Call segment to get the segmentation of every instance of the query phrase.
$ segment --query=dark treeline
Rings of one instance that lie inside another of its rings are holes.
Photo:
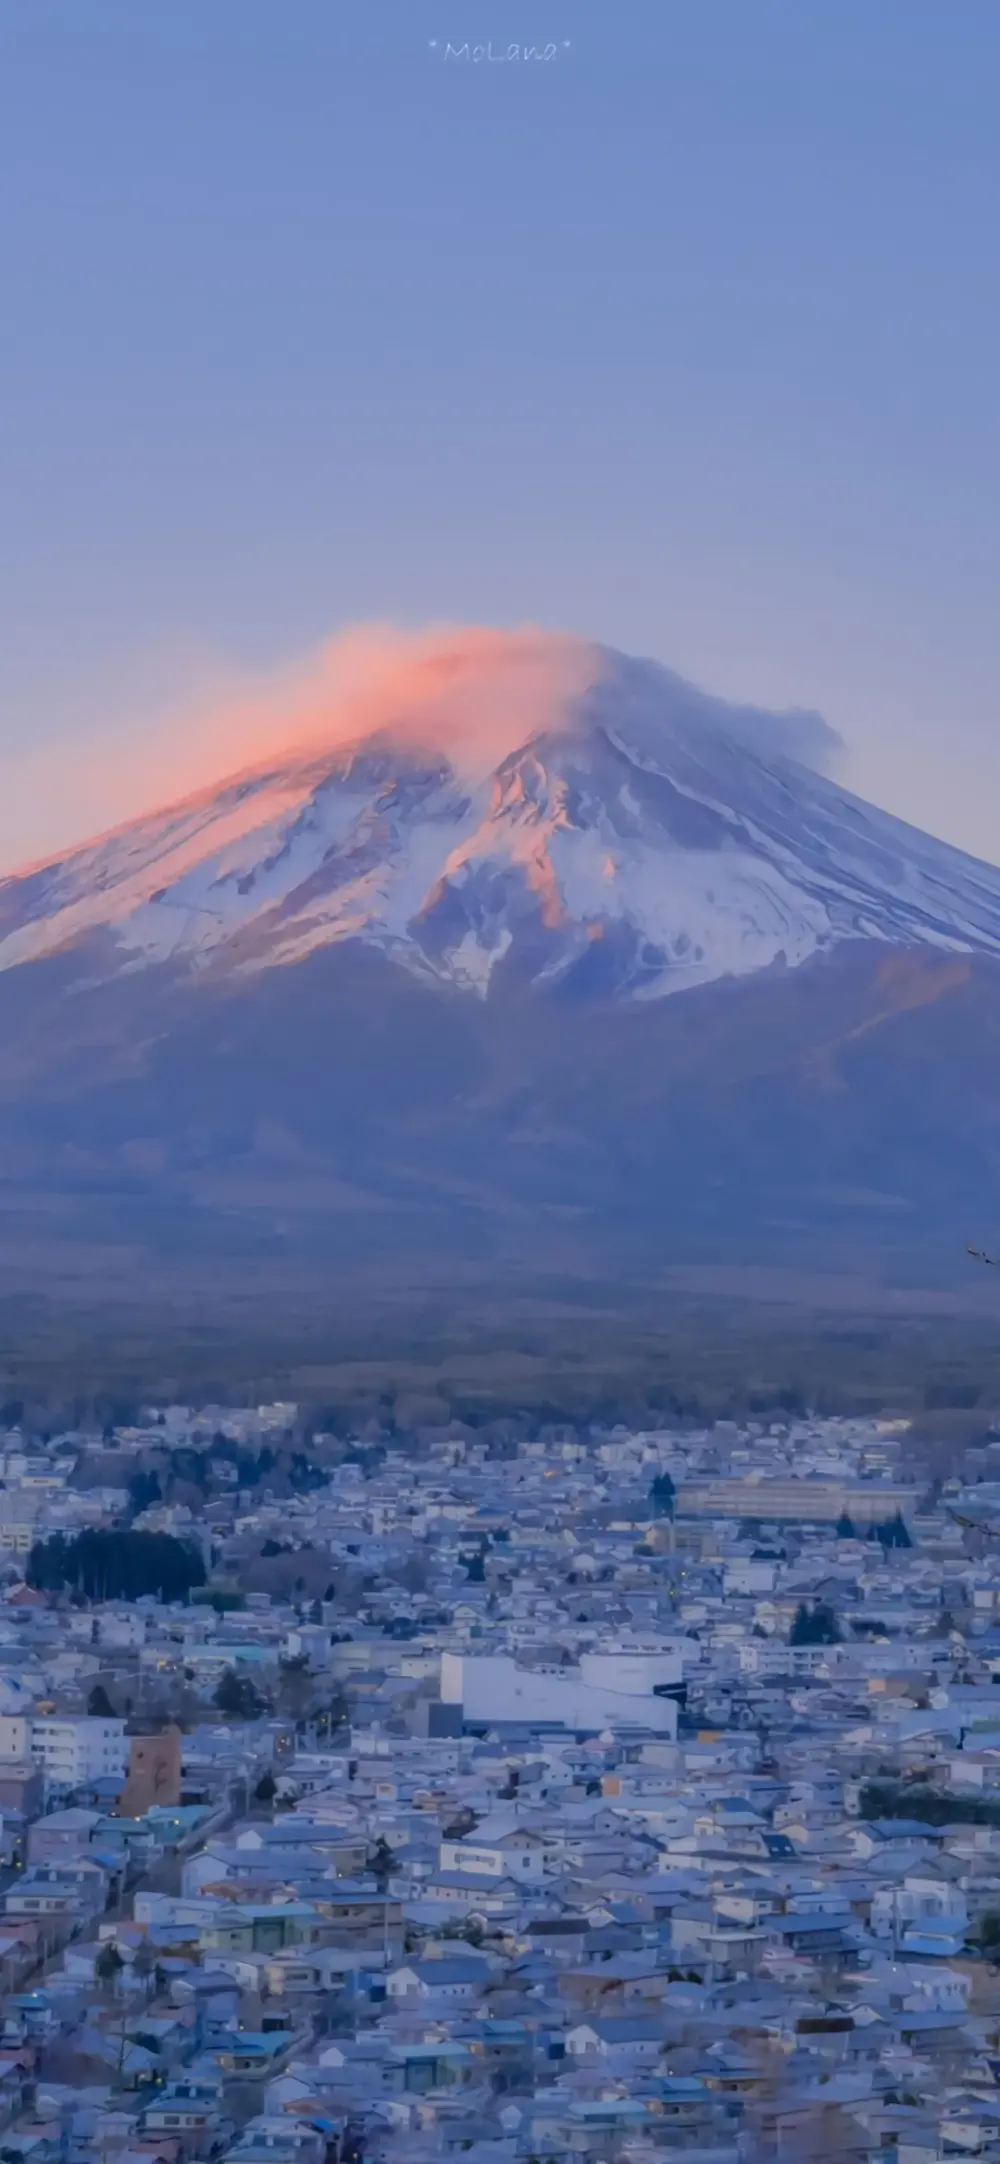
[[[911,1784],[873,1779],[862,1786],[859,1796],[859,1814],[863,1819],[876,1822],[897,1819],[937,1826],[957,1824],[996,1827],[1000,1826],[1000,1797],[970,1796],[966,1794],[937,1791],[924,1784]]]
[[[198,1448],[181,1444],[168,1451],[171,1474],[205,1488],[212,1484],[212,1464],[229,1464],[235,1473],[240,1487],[254,1486],[278,1467],[279,1459],[274,1450],[266,1444],[259,1452],[247,1451],[219,1431],[212,1438],[209,1448]],[[298,1460],[302,1454],[297,1451],[294,1455]]]
[[[217,1298],[162,1301],[110,1310],[82,1295],[79,1306],[0,1307],[0,1423],[36,1433],[146,1425],[151,1406],[176,1402],[247,1409],[267,1401],[299,1402],[293,1442],[309,1441],[313,1429],[366,1444],[454,1418],[478,1429],[509,1420],[519,1431],[561,1422],[595,1425],[709,1424],[717,1418],[781,1418],[806,1406],[822,1414],[894,1411],[929,1421],[935,1441],[939,1415],[966,1423],[965,1441],[990,1434],[1000,1406],[1000,1336],[991,1317],[903,1310],[877,1293],[859,1309],[811,1307],[807,1277],[771,1301],[650,1288],[646,1268],[599,1285],[574,1278],[511,1294],[508,1284],[474,1288],[470,1305],[453,1285],[421,1304],[421,1329],[414,1334],[412,1290],[361,1297],[353,1277],[335,1301],[326,1289],[313,1305],[290,1293],[250,1326],[244,1306],[219,1286]]]
[[[69,1539],[61,1533],[35,1544],[29,1556],[27,1582],[37,1590],[76,1593],[89,1600],[132,1599],[151,1593],[166,1601],[185,1599],[192,1589],[205,1584],[205,1566],[200,1551],[168,1534],[139,1531],[88,1529]]]

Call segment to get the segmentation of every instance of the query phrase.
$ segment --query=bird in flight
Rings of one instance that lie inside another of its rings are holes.
[[[987,1518],[977,1519],[964,1514],[954,1506],[948,1504],[948,1514],[952,1520],[964,1529],[977,1532],[988,1538],[996,1539],[1000,1538],[1000,1526],[995,1519],[991,1520]]]
[[[970,1257],[982,1263],[992,1267],[1000,1268],[1000,1257],[995,1257],[968,1244],[966,1250]]]

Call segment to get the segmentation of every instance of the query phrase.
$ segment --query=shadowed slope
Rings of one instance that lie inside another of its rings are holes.
[[[487,1003],[424,982],[353,942],[282,970],[219,982],[162,967],[67,991],[68,959],[0,976],[0,1191],[9,1241],[46,1226],[74,1243],[98,1238],[182,1257],[209,1247],[228,1271],[262,1243],[323,1272],[361,1256],[393,1270],[474,1258],[485,1264],[612,1274],[627,1258],[650,1269],[694,1261],[859,1269],[907,1282],[949,1283],[963,1267],[963,1238],[990,1221],[989,1197],[1000,1192],[1000,966],[987,961],[851,947],[823,962],[647,1006],[542,997],[501,971]]]

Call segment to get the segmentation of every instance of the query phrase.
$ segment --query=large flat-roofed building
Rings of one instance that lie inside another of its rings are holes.
[[[891,1520],[900,1512],[904,1520],[916,1510],[919,1490],[890,1483],[765,1477],[759,1479],[719,1477],[680,1483],[676,1491],[675,1516],[684,1517],[833,1524],[846,1515],[858,1530]]]
[[[676,1734],[678,1709],[673,1695],[683,1683],[683,1654],[678,1646],[647,1652],[629,1650],[587,1654],[575,1670],[521,1667],[508,1655],[469,1656],[444,1652],[441,1667],[441,1701],[463,1706],[465,1721],[554,1725],[585,1732],[636,1726],[673,1738]]]

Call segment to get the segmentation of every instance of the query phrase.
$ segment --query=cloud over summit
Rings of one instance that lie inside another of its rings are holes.
[[[212,787],[230,776],[303,753],[321,753],[376,736],[443,754],[472,781],[484,777],[510,752],[545,730],[565,725],[577,701],[618,666],[622,658],[584,638],[526,627],[510,630],[442,625],[413,634],[385,625],[366,625],[340,634],[295,665],[253,675],[217,672],[210,689],[151,721],[88,732],[86,742],[18,761],[7,778],[8,820],[0,830],[0,867],[11,870],[27,854],[17,835],[30,830],[46,850],[58,850]],[[779,755],[826,772],[840,748],[840,739],[817,714],[776,714],[722,704],[671,678],[685,702],[768,757]]]

